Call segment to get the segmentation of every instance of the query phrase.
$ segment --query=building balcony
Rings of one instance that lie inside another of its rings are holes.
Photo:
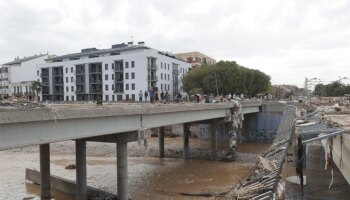
[[[148,81],[158,81],[158,77],[156,76],[148,76]]]
[[[177,79],[173,80],[173,84],[176,85],[180,84],[179,83],[179,80],[175,80]]]
[[[123,88],[119,88],[119,89],[114,90],[114,93],[124,93],[124,92]]]
[[[49,75],[49,73],[40,73],[40,77],[48,77]]]
[[[90,84],[102,84],[102,80],[93,80],[88,83]]]
[[[153,64],[154,65],[148,64],[147,69],[152,71],[156,71],[158,69],[157,65]]]
[[[84,75],[85,74],[85,70],[77,70],[73,73],[76,75]]]
[[[116,67],[114,71],[117,72],[123,72],[124,70],[124,68],[122,67]]]
[[[179,75],[179,70],[177,69],[173,69],[172,72],[172,74],[177,75]]]

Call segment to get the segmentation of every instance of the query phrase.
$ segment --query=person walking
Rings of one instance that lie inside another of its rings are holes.
[[[148,99],[148,93],[146,89],[144,93],[145,101],[149,100]]]
[[[163,104],[164,100],[164,93],[162,89],[160,96],[161,97],[161,101]]]
[[[150,97],[150,102],[153,103],[154,103],[154,91],[151,89],[149,93]]]
[[[139,95],[139,101],[142,102],[142,99],[143,95],[142,90],[140,90]]]

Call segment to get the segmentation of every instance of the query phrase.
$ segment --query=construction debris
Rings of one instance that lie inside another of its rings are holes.
[[[257,160],[257,164],[255,169],[252,174],[242,181],[231,190],[227,195],[234,199],[274,199],[275,196],[278,196],[277,192],[277,187],[279,180],[279,178],[286,155],[287,146],[294,128],[296,119],[296,107],[292,106],[287,106],[284,113],[278,130],[277,131],[276,138],[274,139],[274,143],[266,153],[262,156],[258,156]]]

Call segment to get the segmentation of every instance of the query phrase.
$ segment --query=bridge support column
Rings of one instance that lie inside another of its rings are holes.
[[[76,145],[76,200],[85,200],[87,197],[87,186],[86,177],[87,173],[86,166],[86,141],[84,140],[77,140],[75,141]]]
[[[50,199],[51,196],[50,189],[50,148],[49,144],[41,144],[39,148],[40,148],[40,178],[41,182],[40,186],[41,192],[41,199]]]
[[[189,130],[190,124],[188,123],[184,123],[183,126],[183,139],[184,143],[183,154],[183,159],[188,159],[189,155]]]
[[[212,120],[211,123],[211,160],[216,160],[218,159],[217,152],[217,137],[216,124],[216,120]]]
[[[164,158],[164,127],[160,127],[158,131],[159,149],[158,147],[159,156],[160,158]]]
[[[127,150],[127,142],[124,140],[117,142],[117,185],[118,199],[121,200],[128,200],[128,175]]]

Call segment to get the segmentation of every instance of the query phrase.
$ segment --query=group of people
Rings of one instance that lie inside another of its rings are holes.
[[[164,103],[168,103],[170,98],[170,96],[167,90],[165,92],[163,91],[157,91],[152,89],[148,91],[146,90],[143,94],[142,90],[140,90],[139,95],[139,100],[140,102],[144,101],[148,101],[148,96],[151,103],[160,103],[158,102]],[[144,100],[143,98],[144,96]]]

